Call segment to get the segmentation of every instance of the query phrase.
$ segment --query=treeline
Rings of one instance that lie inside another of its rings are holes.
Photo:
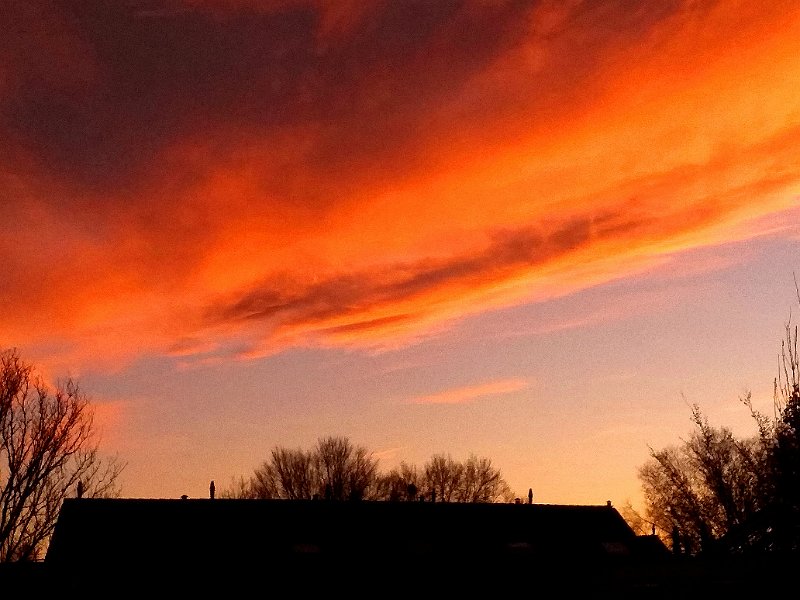
[[[514,494],[498,469],[494,467],[490,459],[471,455],[464,461],[454,460],[450,455],[436,454],[420,468],[405,463],[384,473],[379,470],[379,462],[367,448],[353,444],[348,438],[330,436],[319,439],[313,448],[306,450],[276,446],[268,459],[248,477],[240,477],[219,493],[222,498],[300,499],[466,502],[514,502]]]
[[[653,526],[677,554],[736,554],[800,551],[800,362],[797,326],[792,327],[790,318],[786,325],[779,355],[779,372],[774,381],[774,413],[767,416],[754,409],[749,393],[741,399],[753,418],[756,432],[751,437],[737,438],[728,427],[713,427],[697,405],[692,407],[693,432],[682,443],[657,450],[651,449],[650,458],[638,471],[645,499],[645,514],[641,516],[630,508],[626,518],[642,532]]]

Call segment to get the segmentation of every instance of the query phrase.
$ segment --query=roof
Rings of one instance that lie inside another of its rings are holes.
[[[361,565],[423,568],[448,563],[462,566],[502,559],[502,563],[551,564],[587,565],[636,552],[636,535],[614,507],[604,505],[596,506],[359,501],[355,502],[219,499],[83,499],[64,500],[45,561],[65,572],[77,572],[89,565],[96,571],[119,577],[131,572],[215,572],[238,577],[270,566],[279,571],[289,566]]]
[[[629,544],[637,537],[615,508],[604,506],[442,503],[418,502],[345,502],[273,500],[67,499],[63,504],[47,556],[47,561],[66,561],[78,555],[113,561],[125,557],[140,560],[170,560],[197,555],[221,558],[234,553],[296,553],[299,546],[312,547],[323,553],[355,552],[368,547],[371,552],[422,552],[423,545],[431,551],[462,552],[491,551],[526,546],[544,551],[590,552],[611,543]]]

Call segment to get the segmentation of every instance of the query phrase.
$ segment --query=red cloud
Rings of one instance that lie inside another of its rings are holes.
[[[625,275],[670,252],[752,236],[745,223],[794,206],[800,186],[800,99],[794,86],[800,66],[800,10],[783,6],[722,3],[635,11],[615,2],[585,4],[445,2],[412,12],[399,3],[275,2],[145,2],[110,8],[106,2],[47,2],[35,0],[0,16],[6,62],[0,69],[0,207],[5,218],[0,222],[0,338],[14,344],[50,343],[57,351],[118,357],[145,350],[204,356],[215,353],[255,355],[295,344],[393,345],[436,330],[465,315],[551,296]]]

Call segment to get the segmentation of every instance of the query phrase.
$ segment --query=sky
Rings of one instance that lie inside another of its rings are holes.
[[[780,343],[791,312],[800,310],[794,282],[800,258],[800,4],[792,1],[451,0],[3,0],[0,17],[0,234],[0,348],[15,348],[51,382],[74,376],[95,407],[102,451],[127,463],[120,480],[123,497],[206,497],[212,478],[219,489],[263,463],[274,446],[310,449],[320,436],[344,436],[374,452],[384,472],[404,462],[421,466],[435,454],[489,457],[519,497],[533,489],[535,503],[640,505],[638,471],[652,449],[677,443],[691,431],[690,405],[697,402],[712,421],[747,436],[755,430],[740,397],[751,391],[756,407],[770,411]]]

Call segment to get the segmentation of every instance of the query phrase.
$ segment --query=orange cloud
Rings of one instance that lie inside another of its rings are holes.
[[[522,379],[508,379],[451,389],[430,395],[414,397],[407,402],[414,404],[460,404],[470,402],[482,397],[503,395],[515,392],[529,387],[529,381]]]
[[[163,352],[207,362],[221,356],[260,356],[295,344],[389,348],[435,333],[465,315],[559,295],[641,271],[675,252],[755,236],[768,218],[796,207],[800,186],[800,96],[795,92],[800,63],[800,9],[775,3],[680,3],[636,12],[618,3],[439,3],[419,12],[402,10],[399,4],[301,1],[158,1],[111,11],[104,3],[35,1],[0,20],[7,32],[0,48],[15,59],[0,68],[0,195],[4,218],[0,223],[0,343],[41,345],[53,353],[120,360],[141,352]]]

